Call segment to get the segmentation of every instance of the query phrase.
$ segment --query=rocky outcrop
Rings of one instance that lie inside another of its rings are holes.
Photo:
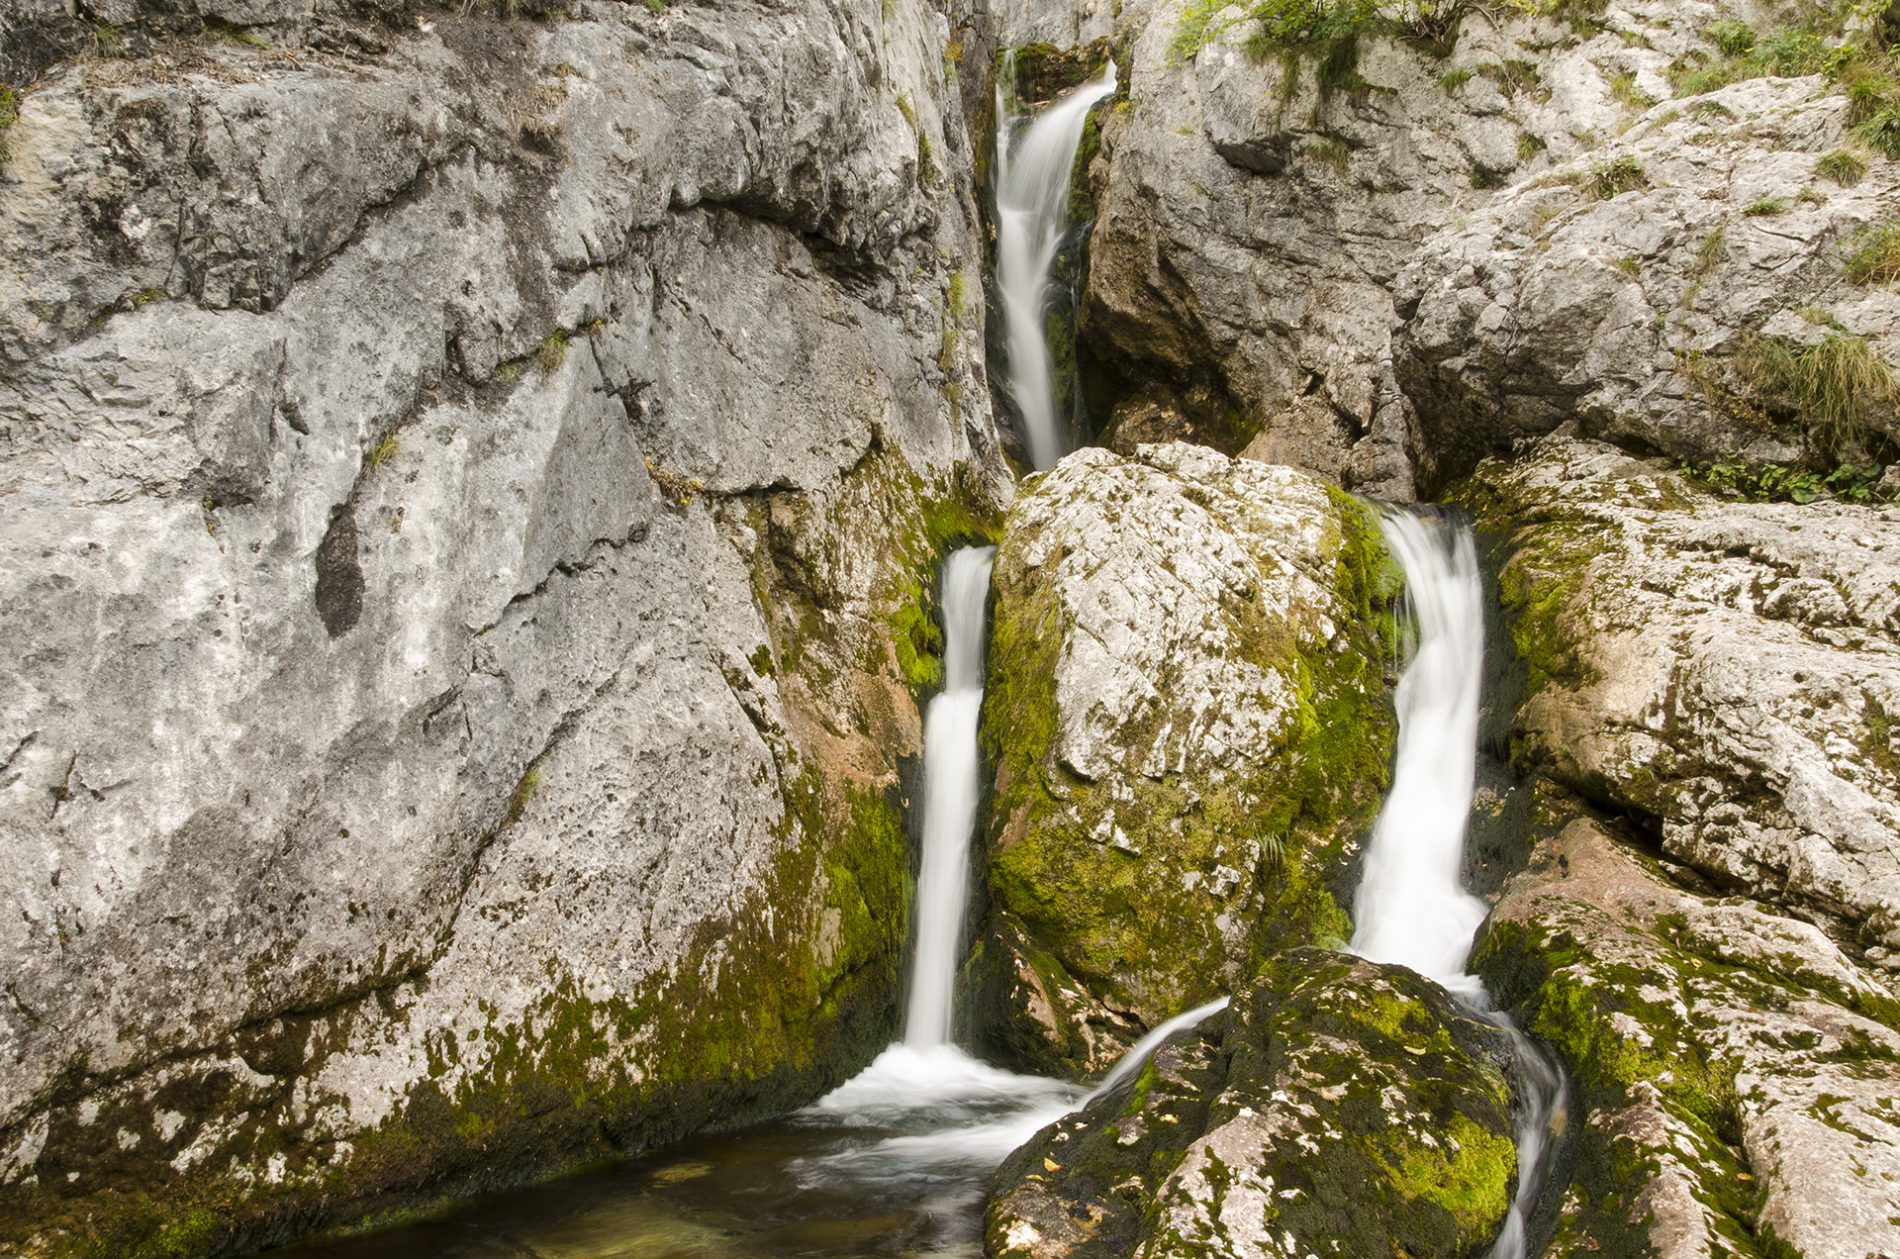
[[[1424,479],[1429,485],[1463,475],[1485,454],[1507,450],[1512,438],[1558,428],[1703,465],[1730,461],[1791,463],[1806,454],[1864,458],[1865,433],[1900,438],[1900,393],[1886,364],[1900,362],[1900,296],[1891,287],[1850,282],[1845,263],[1893,204],[1900,177],[1894,163],[1854,157],[1848,98],[1815,78],[1747,80],[1706,96],[1651,108],[1616,144],[1512,188],[1430,241],[1397,282],[1399,382],[1418,409]]]
[[[1896,681],[1893,637],[1900,512],[1849,504],[1726,503],[1676,474],[1594,443],[1547,437],[1511,463],[1487,462],[1461,494],[1502,538],[1501,592],[1530,687],[1517,717],[1516,762],[1529,773],[1538,840],[1528,867],[1509,882],[1473,959],[1495,994],[1565,1058],[1584,1103],[1550,1245],[1659,1256],[1892,1253],[1900,1244],[1893,1103],[1900,1065],[1900,1005],[1893,996],[1897,780],[1888,719]]]
[[[1527,662],[1531,692],[1518,717],[1520,762],[1603,808],[1641,820],[1672,859],[1825,925],[1883,967],[1900,959],[1900,788],[1888,714],[1900,710],[1900,658],[1892,639],[1900,617],[1900,509],[1850,504],[1726,503],[1675,474],[1590,442],[1548,438],[1520,462],[1488,464],[1462,494],[1483,521],[1512,531],[1500,586],[1518,650]]]
[[[927,595],[937,547],[995,510],[1006,491],[981,377],[981,317],[962,296],[979,265],[968,156],[938,13],[897,0],[835,7],[574,5],[550,23],[463,18],[454,6],[367,28],[310,14],[299,46],[278,32],[177,44],[163,24],[128,31],[151,55],[62,62],[21,95],[0,181],[0,614],[9,651],[0,667],[0,1249],[33,1253],[198,1253],[262,1244],[405,1197],[529,1174],[798,1102],[851,1069],[890,1033],[908,910],[902,763],[920,743],[912,683],[930,676]]]
[[[1410,1256],[1482,1255],[1504,1218],[1516,1178],[1504,1034],[1458,1009],[1438,986],[1410,971],[1311,948],[1281,955],[1227,1012],[1164,1043],[1132,1085],[1045,1129],[997,1172],[986,1222],[986,1254],[1013,1259],[1099,1259],[1217,1254],[1245,1259],[1324,1254],[1383,1259],[1399,1239]]]
[[[1227,458],[1201,446],[1144,446],[1133,459],[1085,449],[1031,482],[1012,508],[995,570],[995,617],[983,727],[996,775],[988,829],[990,918],[973,967],[986,994],[973,1023],[1013,1059],[1072,1074],[1099,1071],[1142,1031],[1249,978],[1260,959],[1285,946],[1350,934],[1340,903],[1348,864],[1386,778],[1393,724],[1387,685],[1392,601],[1401,583],[1367,507],[1297,471]]]
[[[1435,249],[1419,251],[1430,233],[1481,209],[1501,187],[1547,172],[1599,146],[1641,110],[1634,102],[1670,95],[1665,68],[1703,46],[1699,27],[1718,14],[1713,6],[1664,0],[1565,10],[1575,29],[1558,18],[1462,9],[1449,28],[1405,36],[1384,19],[1364,21],[1361,32],[1315,48],[1280,47],[1242,5],[1223,10],[1155,1],[1125,4],[1115,30],[1131,66],[1128,93],[1104,126],[1082,337],[1098,372],[1097,396],[1120,401],[1109,438],[1124,425],[1149,440],[1170,432],[1313,470],[1388,498],[1413,493],[1411,410],[1393,366],[1394,284],[1410,262],[1428,271]]]

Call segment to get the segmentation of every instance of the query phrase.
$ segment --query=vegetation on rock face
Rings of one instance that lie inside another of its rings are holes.
[[[1401,583],[1369,510],[1342,493],[1302,489],[1301,507],[1323,531],[1324,593],[1294,593],[1270,537],[1224,535],[1258,551],[1258,586],[1283,593],[1242,597],[1200,585],[1197,594],[1221,605],[1216,620],[1159,665],[1155,694],[1102,730],[1081,696],[1058,693],[1068,669],[1082,576],[1028,558],[1098,513],[1153,512],[1127,495],[1171,501],[1144,477],[1212,510],[1234,490],[1185,478],[1173,483],[1136,463],[1123,473],[1096,468],[1085,505],[1063,497],[1059,525],[1044,519],[1046,496],[1078,493],[1062,479],[1046,481],[1017,504],[998,567],[982,739],[997,776],[990,811],[990,890],[1001,926],[986,941],[990,969],[1028,968],[1041,1002],[1133,1012],[1147,1025],[1224,990],[1253,963],[1291,945],[1349,935],[1336,880],[1350,844],[1369,821],[1386,774],[1393,726],[1384,667],[1393,652],[1391,607]],[[1218,640],[1260,678],[1230,695],[1193,698],[1198,684],[1173,675]],[[1269,746],[1202,747],[1199,729],[1212,720],[1274,724]],[[1205,563],[1157,537],[1132,565],[1157,564],[1156,589],[1189,579],[1166,566]],[[1055,1043],[1038,1067],[1085,1072],[1100,1065],[1062,1028],[1051,1028]],[[1078,771],[1058,745],[1086,722],[1095,733],[1082,737],[1120,768]],[[1106,1054],[1141,1029],[1125,1023],[1098,1028]],[[1138,591],[1150,580],[1131,570],[1122,576]],[[1160,620],[1138,632],[1164,634]],[[1136,769],[1165,758],[1170,768]],[[1241,528],[1231,519],[1209,530]]]
[[[1867,421],[1870,414],[1900,407],[1900,386],[1892,369],[1864,338],[1843,332],[1830,332],[1817,341],[1804,344],[1773,336],[1759,337],[1742,357],[1743,369],[1751,384],[1769,399],[1790,407],[1818,450],[1836,460],[1851,459],[1866,453],[1870,437]]]
[[[1502,1034],[1461,1012],[1441,990],[1410,971],[1315,949],[1299,949],[1274,959],[1226,1012],[1168,1042],[1127,1090],[1108,1095],[1031,1141],[998,1171],[986,1223],[990,1252],[1001,1257],[1059,1253],[1107,1259],[1136,1253],[1306,1253],[1331,1245],[1351,1255],[1384,1254],[1398,1236],[1413,1255],[1476,1256],[1492,1240],[1508,1208],[1517,1170]]]
[[[1890,217],[1859,235],[1851,244],[1852,251],[1846,263],[1846,277],[1855,284],[1889,284],[1900,282],[1900,217]]]

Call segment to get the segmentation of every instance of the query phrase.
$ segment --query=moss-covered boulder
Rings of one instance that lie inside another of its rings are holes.
[[[1710,896],[1693,877],[1559,796],[1545,791],[1539,809],[1546,828],[1528,868],[1512,880],[1475,952],[1474,966],[1532,1034],[1556,1048],[1572,1078],[1582,1121],[1569,1124],[1568,1183],[1560,1188],[1549,1253],[1648,1256],[1731,1255],[1770,1258],[1900,1253],[1900,1032],[1900,1004],[1815,927],[1745,899]]]
[[[1091,448],[1030,483],[1011,511],[996,567],[996,606],[982,734],[996,777],[988,816],[990,913],[974,961],[976,1024],[1013,1060],[1057,1072],[1099,1071],[1145,1028],[1249,980],[1263,959],[1290,945],[1348,936],[1349,864],[1386,781],[1394,725],[1387,685],[1391,601],[1401,586],[1369,508],[1309,476],[1178,443],[1144,448],[1132,459]]]
[[[1303,1256],[1311,1253],[1370,1258],[1480,1255],[1507,1213],[1516,1173],[1505,1035],[1457,1007],[1440,988],[1409,970],[1308,947],[1283,955],[1224,1013],[1166,1043],[1133,1082],[1046,1130],[1007,1162],[996,1177],[986,1223],[987,1253],[1000,1259],[1118,1259],[1122,1256]]]
[[[1732,502],[1675,471],[1593,442],[1548,438],[1480,469],[1458,494],[1497,541],[1501,600],[1526,681],[1512,744],[1534,836],[1528,865],[1509,880],[1472,961],[1496,997],[1564,1060],[1578,1105],[1550,1203],[1551,1253],[1674,1256],[1900,1254],[1900,1035],[1894,982],[1900,901],[1900,783],[1889,715],[1900,702],[1900,668],[1891,637],[1900,617],[1900,512],[1842,502]]]

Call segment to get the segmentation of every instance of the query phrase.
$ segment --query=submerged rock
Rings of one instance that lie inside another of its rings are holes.
[[[1350,1259],[1387,1259],[1397,1247],[1417,1258],[1480,1255],[1505,1217],[1516,1176],[1505,1034],[1459,1009],[1441,988],[1411,971],[1310,948],[1283,954],[1223,1013],[1165,1043],[1134,1082],[1043,1131],[998,1170],[986,1221],[986,1252],[1000,1259],[1152,1259],[1218,1254],[1236,1259],[1288,1259],[1318,1253]]]
[[[1182,444],[1145,447],[1132,459],[1091,448],[1071,455],[1017,498],[997,560],[995,617],[983,733],[997,772],[988,828],[990,915],[974,966],[985,991],[974,1025],[1014,1059],[1064,1073],[1099,1071],[1144,1029],[1247,980],[1260,960],[1283,947],[1350,934],[1335,895],[1386,777],[1394,725],[1386,680],[1392,600],[1401,585],[1369,509],[1306,475]]]
[[[1531,775],[1538,841],[1528,868],[1511,878],[1473,957],[1495,995],[1565,1059],[1586,1109],[1575,1133],[1551,1248],[1668,1257],[1732,1253],[1860,1256],[1900,1252],[1900,1006],[1893,994],[1900,867],[1900,786],[1887,715],[1900,700],[1900,510],[1885,506],[1725,502],[1674,473],[1589,442],[1547,437],[1510,464],[1487,461],[1460,494],[1501,537],[1501,592],[1530,686],[1516,720],[1516,762]]]

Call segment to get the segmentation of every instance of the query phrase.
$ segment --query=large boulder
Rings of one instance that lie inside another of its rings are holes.
[[[1505,1217],[1517,1179],[1506,1034],[1459,1008],[1441,988],[1411,971],[1312,948],[1284,954],[1223,1013],[1165,1043],[1133,1082],[1046,1129],[1009,1159],[996,1175],[985,1227],[987,1253],[999,1259],[1181,1259],[1213,1253],[1238,1259],[1293,1259],[1310,1254],[1382,1259],[1400,1251],[1419,1259],[1482,1255]]]
[[[1385,783],[1394,727],[1386,671],[1393,654],[1391,604],[1401,584],[1370,509],[1307,475],[1180,444],[1145,447],[1133,458],[1084,449],[1029,483],[1011,510],[995,570],[995,615],[982,734],[996,772],[988,825],[990,914],[974,965],[983,994],[974,1023],[1010,1058],[1057,1072],[1099,1071],[1144,1029],[1247,980],[1260,960],[1284,946],[1351,934],[1340,900],[1350,884],[1348,866]]]
[[[466,18],[447,5],[364,41],[285,50],[236,36],[169,48],[168,60],[94,56],[57,66],[20,95],[0,181],[0,699],[0,1251],[186,1255],[259,1246],[337,1219],[471,1184],[517,1179],[804,1101],[860,1065],[892,1032],[908,918],[905,762],[920,749],[916,689],[935,673],[927,602],[939,546],[993,516],[1008,488],[983,396],[981,316],[963,306],[959,259],[979,256],[968,148],[935,11],[899,0],[832,7],[578,5],[558,24]]]
[[[1512,188],[1435,236],[1398,279],[1398,381],[1418,410],[1422,484],[1440,486],[1519,437],[1559,428],[1693,463],[1793,461],[1808,450],[1825,457],[1858,457],[1870,434],[1900,439],[1900,391],[1891,369],[1900,359],[1900,295],[1890,285],[1854,283],[1845,264],[1869,230],[1883,224],[1900,192],[1900,166],[1853,145],[1851,102],[1819,78],[1746,80],[1704,97],[1656,106],[1614,145]]]
[[[1725,1253],[1867,1256],[1900,1250],[1899,1126],[1891,1100],[1900,1089],[1900,1004],[1894,997],[1900,785],[1888,714],[1899,697],[1900,511],[1884,506],[1727,502],[1669,469],[1584,440],[1542,438],[1512,463],[1487,461],[1459,494],[1497,541],[1505,613],[1527,675],[1514,746],[1537,842],[1527,866],[1510,879],[1473,956],[1494,995],[1564,1059],[1583,1105],[1558,1191],[1553,1252],[1602,1251],[1673,1258]]]

